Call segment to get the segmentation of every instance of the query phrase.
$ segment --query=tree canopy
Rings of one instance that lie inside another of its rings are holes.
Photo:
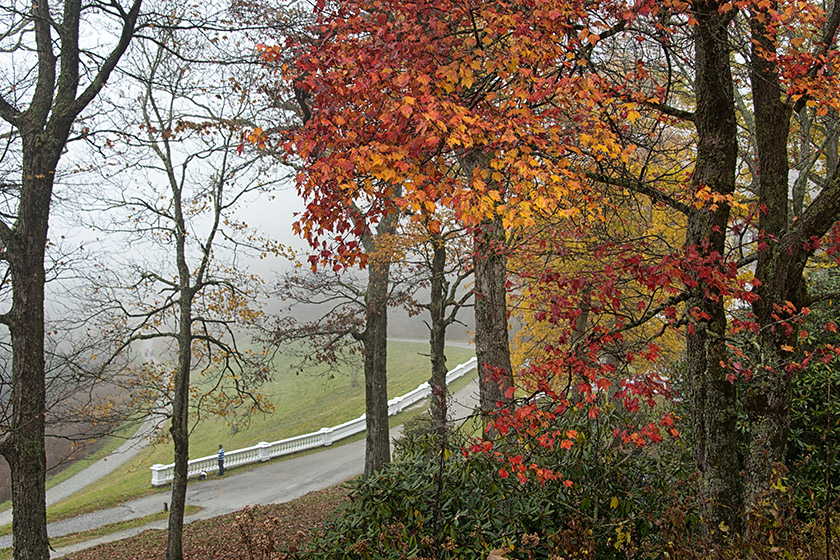
[[[502,386],[500,402],[525,394],[549,395],[549,399],[522,401],[497,410],[492,430],[549,445],[574,445],[551,424],[570,409],[584,408],[596,420],[604,405],[597,395],[606,389],[631,412],[672,394],[667,378],[684,377],[691,413],[690,430],[712,541],[748,533],[744,514],[762,505],[785,454],[790,414],[790,380],[812,358],[794,356],[810,301],[805,281],[809,265],[837,263],[840,202],[835,127],[838,98],[836,37],[840,6],[797,1],[744,0],[737,2],[415,2],[319,1],[308,40],[260,46],[265,61],[274,66],[301,104],[306,123],[274,139],[257,130],[257,142],[277,142],[299,167],[297,186],[308,205],[295,227],[313,246],[312,266],[344,267],[365,262],[359,240],[367,229],[394,214],[417,221],[443,207],[475,235],[475,271],[498,255],[505,273],[486,276],[503,289],[501,299],[485,290],[476,276],[476,342],[482,347],[478,302],[514,298],[528,334],[519,337],[530,349],[511,378],[502,361],[486,364]],[[644,446],[678,434],[667,412],[657,420],[616,429],[624,444]],[[539,465],[519,464],[518,472],[543,479],[561,474]],[[506,321],[489,330],[498,346],[508,346]],[[736,428],[740,414],[746,417],[741,439]],[[476,446],[481,451],[492,449],[492,441]]]

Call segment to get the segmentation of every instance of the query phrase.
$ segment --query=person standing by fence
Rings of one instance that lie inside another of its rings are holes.
[[[224,459],[225,453],[222,444],[219,444],[218,449],[218,473],[221,477],[224,473]]]

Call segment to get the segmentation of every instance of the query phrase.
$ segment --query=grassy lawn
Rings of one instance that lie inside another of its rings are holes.
[[[298,375],[290,360],[280,355],[275,361],[274,379],[261,389],[276,407],[274,413],[253,417],[247,425],[241,424],[234,431],[223,419],[207,418],[199,423],[192,434],[190,442],[192,459],[214,454],[220,442],[228,451],[249,446],[261,441],[274,441],[332,426],[357,417],[364,412],[364,388],[361,381],[357,387],[351,387],[349,375],[337,375],[332,379],[302,373]],[[151,474],[149,467],[157,463],[167,464],[173,462],[173,452],[170,445],[161,445],[147,448],[116,471],[104,477],[95,484],[49,508],[48,516],[51,521],[113,506],[121,502],[157,492],[167,492],[167,487],[155,488],[150,486]],[[390,342],[389,347],[389,397],[401,395],[413,389],[428,378],[430,369],[427,343]],[[447,362],[450,369],[467,360],[475,354],[472,350],[447,347]],[[398,420],[415,415],[407,414]]]

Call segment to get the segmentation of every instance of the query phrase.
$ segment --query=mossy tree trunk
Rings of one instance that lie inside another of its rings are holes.
[[[773,478],[781,474],[773,472],[785,459],[790,422],[792,371],[788,370],[791,349],[796,346],[800,329],[796,317],[808,303],[803,273],[808,259],[817,248],[813,240],[823,238],[840,215],[840,177],[836,163],[830,155],[838,150],[836,137],[831,140],[822,189],[806,208],[801,195],[794,187],[793,208],[795,221],[789,213],[789,171],[788,142],[792,114],[802,109],[792,105],[782,85],[779,66],[776,61],[776,30],[767,26],[774,4],[764,8],[755,8],[750,20],[752,51],[750,73],[755,119],[755,146],[758,167],[759,245],[755,273],[758,284],[754,290],[758,296],[752,307],[758,327],[758,354],[752,378],[747,386],[745,401],[748,417],[749,443],[745,463],[747,504],[751,509],[761,504],[770,488]],[[840,5],[835,2],[823,30],[825,46],[831,44],[840,20]],[[804,108],[806,98],[797,102]]]
[[[725,338],[727,325],[723,296],[713,283],[701,281],[691,288],[690,309],[694,309],[687,337],[687,371],[690,387],[695,460],[701,475],[700,488],[711,538],[720,543],[741,528],[741,496],[740,464],[736,432],[737,407],[735,386],[727,379]],[[730,66],[731,48],[728,35],[729,16],[718,12],[717,2],[694,2],[693,13],[698,22],[695,28],[696,103],[695,124],[698,138],[696,162],[693,178],[695,188],[708,187],[715,194],[728,195],[735,191],[737,149],[737,129],[733,99],[733,84]],[[686,249],[690,261],[696,263],[698,280],[725,274],[722,261],[725,250],[725,233],[729,216],[729,205],[721,204],[716,208],[695,209],[689,213]]]

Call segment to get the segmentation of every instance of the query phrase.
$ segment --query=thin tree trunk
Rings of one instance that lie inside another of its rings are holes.
[[[803,106],[798,115],[799,127],[799,145],[798,150],[799,154],[798,169],[798,175],[792,187],[792,195],[791,214],[788,219],[799,217],[802,213],[805,205],[805,198],[809,181],[808,175],[813,165],[810,156],[810,151],[812,119],[809,113],[810,109],[806,106]],[[830,142],[829,145],[836,145],[836,142]]]
[[[166,557],[167,560],[183,560],[183,547],[182,543],[188,476],[189,446],[189,396],[192,353],[192,303],[194,292],[190,279],[191,272],[186,260],[186,228],[183,214],[180,190],[173,186],[173,204],[176,222],[176,255],[179,278],[179,321],[178,344],[178,364],[175,374],[171,426],[170,431],[173,440],[175,456],[174,469],[174,477],[172,485]]]
[[[182,305],[180,312],[179,352],[177,368],[174,381],[174,396],[172,406],[172,415],[170,432],[173,440],[175,457],[174,464],[174,476],[171,493],[171,505],[168,526],[168,534],[166,560],[183,560],[183,547],[182,540],[188,477],[189,445],[189,397],[191,354],[190,312],[189,305]]]
[[[430,340],[431,364],[432,370],[429,382],[431,389],[430,414],[436,430],[441,433],[446,430],[447,414],[447,396],[445,342],[447,322],[445,315],[446,301],[445,277],[446,251],[445,240],[439,235],[435,235],[432,240],[434,249],[432,263],[431,289],[429,310],[431,317]]]
[[[700,489],[712,541],[719,544],[741,529],[742,494],[739,472],[740,466],[735,425],[737,416],[735,386],[726,379],[724,341],[726,321],[723,297],[713,284],[701,281],[692,291],[689,307],[694,312],[687,337],[687,364],[690,386],[695,459],[701,475]],[[728,16],[719,14],[717,2],[698,1],[694,5],[694,13],[698,23],[695,27],[696,87],[695,121],[698,138],[696,164],[693,179],[695,188],[707,187],[723,196],[734,192],[737,150],[732,78],[729,63],[730,51],[727,28]],[[725,233],[729,214],[729,206],[721,203],[716,210],[705,208],[692,212],[689,217],[685,249],[699,268],[715,266],[725,253]],[[723,274],[723,269],[712,272]]]

